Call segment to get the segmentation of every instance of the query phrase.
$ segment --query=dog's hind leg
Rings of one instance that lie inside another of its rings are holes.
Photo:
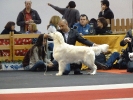
[[[59,72],[55,74],[57,75],[55,76],[61,76],[63,73],[65,69],[66,65],[66,63],[62,61],[60,61],[59,64]]]
[[[91,69],[87,74],[92,75],[96,74],[97,68],[97,67],[93,62],[89,61],[84,63],[86,65]]]
[[[90,64],[88,65],[91,70],[89,70],[91,71],[87,73],[90,75],[92,75],[96,74],[97,70],[97,66],[96,65],[92,63],[93,64]]]
[[[91,69],[90,72],[88,72],[88,74],[93,75],[96,74],[97,71],[97,67],[94,62],[95,61],[95,55],[93,51],[91,54],[88,55],[87,58],[88,58],[87,60],[86,59],[84,63],[85,63],[85,65],[87,65]],[[90,60],[89,58],[91,58]],[[89,60],[88,59],[89,59]]]
[[[97,70],[97,67],[94,63],[93,66],[91,70],[91,73],[88,74],[92,75],[96,74]]]

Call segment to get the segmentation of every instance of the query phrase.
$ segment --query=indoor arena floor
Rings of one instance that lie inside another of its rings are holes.
[[[44,72],[39,72],[19,71],[0,71],[0,100],[133,100],[133,73],[128,73],[124,70],[113,69],[111,70],[98,70],[97,74],[95,75],[87,75],[87,71],[82,71],[84,75],[73,75],[73,71],[68,75],[59,76],[55,76],[55,75],[57,71],[50,71],[46,72],[46,75],[44,75]]]

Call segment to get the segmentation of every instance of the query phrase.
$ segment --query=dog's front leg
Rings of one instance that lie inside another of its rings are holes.
[[[59,64],[59,72],[55,74],[57,75],[55,76],[61,76],[63,73],[65,69],[66,65],[63,61],[60,61]]]

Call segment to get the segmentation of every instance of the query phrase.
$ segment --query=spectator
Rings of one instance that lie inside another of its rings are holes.
[[[52,16],[49,22],[48,29],[47,28],[48,32],[48,33],[52,33],[56,32],[59,28],[58,23],[61,18],[60,17],[55,15],[56,16]],[[54,47],[53,43],[48,43],[48,49],[49,51],[53,51],[53,45]],[[50,57],[52,61],[54,58],[53,57],[53,53],[50,53]],[[48,39],[48,41],[54,41],[52,39]]]
[[[110,30],[109,31],[107,26],[108,24],[105,18],[103,17],[101,17],[97,19],[97,28],[95,28],[96,35],[97,34],[102,34],[100,35],[109,34],[113,32]]]
[[[110,19],[111,22],[111,19],[114,19],[114,15],[112,11],[109,7],[110,4],[108,0],[101,0],[101,11],[99,13],[98,18],[101,17],[103,17],[107,19]]]
[[[97,20],[95,18],[91,18],[89,21],[89,25],[93,25],[94,30],[97,26]]]
[[[67,20],[68,24],[68,25],[70,28],[74,26],[73,25],[79,21],[79,19],[80,15],[78,10],[74,8],[76,7],[76,5],[74,1],[70,1],[67,6],[66,8],[61,8],[53,5],[49,3],[47,4],[56,10],[63,15],[63,18]]]
[[[45,36],[42,34],[40,34],[35,45],[31,47],[33,48],[30,49],[29,56],[29,66],[26,66],[25,69],[28,70],[35,71],[39,70],[43,70],[47,67],[45,66],[52,67],[53,65],[53,64],[49,59],[48,61],[46,53],[47,49],[47,39],[43,37]]]
[[[58,16],[52,16],[49,22],[48,29],[47,28],[48,32],[48,33],[52,33],[56,32],[59,28],[58,23],[61,18]]]
[[[6,28],[1,32],[2,36],[4,34],[10,34],[10,32],[13,32],[15,34],[22,34],[18,32],[15,30],[15,22],[10,21],[8,22],[7,23],[4,28]],[[10,40],[8,39],[0,39],[0,45],[9,45],[10,44]],[[8,50],[0,50],[0,56],[9,56],[10,55],[10,51]]]
[[[122,46],[128,45],[123,55],[123,57],[125,58],[127,65],[128,63],[130,60],[130,59],[128,54],[133,52],[133,43],[132,30],[129,30],[124,38],[120,43],[121,47]],[[133,72],[133,66],[130,70],[128,67],[127,71],[129,72]]]
[[[29,23],[33,23],[40,24],[41,22],[40,16],[39,15],[37,11],[31,8],[31,4],[32,4],[31,0],[26,0],[25,3],[25,9],[24,9],[18,14],[17,21],[17,25],[20,26],[20,32],[22,33],[26,33],[24,32],[28,31],[28,27]]]
[[[1,33],[2,34],[10,34],[10,32],[14,32],[14,34],[21,34],[15,30],[15,22],[10,21],[5,25],[4,29],[5,28]]]
[[[121,55],[117,52],[113,52],[110,57],[109,57],[107,61],[106,62],[106,58],[104,58],[105,54],[103,52],[102,55],[99,59],[101,60],[99,61],[98,61],[97,57],[99,56],[96,56],[96,63],[95,63],[99,69],[100,68],[101,68],[105,70],[111,69],[113,65],[116,60],[119,60],[120,56]],[[105,59],[105,61],[103,62],[99,62],[102,61],[101,59]],[[100,55],[101,55],[101,54],[100,53]],[[104,56],[103,57],[103,55],[104,55]]]
[[[68,24],[66,20],[65,19],[61,19],[59,22],[59,24],[60,30],[57,31],[61,32],[64,38],[65,42],[71,45],[75,45],[76,41],[78,41],[88,46],[95,46],[96,44],[92,42],[87,40],[88,39],[85,39],[82,37],[81,36],[76,30],[68,27]],[[80,71],[82,64],[71,64],[72,65],[68,64],[64,73],[62,74],[67,75],[68,75],[70,71],[70,67],[73,65],[74,67],[74,74],[77,75],[78,73],[78,75],[82,74]]]
[[[37,26],[35,23],[29,23],[28,27],[28,31],[25,33],[30,34],[35,34],[33,33],[38,34],[42,34],[40,33],[42,32],[38,31]],[[37,40],[37,38],[33,38],[32,40],[32,44],[35,44]],[[24,39],[28,41],[28,37],[27,39]]]
[[[78,34],[84,35],[88,35],[89,33],[89,31],[90,27],[88,23],[88,19],[87,15],[83,14],[81,16],[80,14],[80,19],[79,23],[75,23],[73,27],[74,29],[78,29],[76,30],[80,33]]]
[[[37,26],[35,23],[30,23],[28,26],[28,31],[26,33],[28,34],[33,33],[42,34],[40,33],[42,32],[38,31]]]

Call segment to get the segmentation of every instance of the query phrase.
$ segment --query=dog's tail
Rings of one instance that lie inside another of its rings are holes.
[[[92,47],[91,47],[93,51],[94,51],[96,55],[98,55],[103,52],[107,52],[107,51],[109,47],[109,45],[107,44],[103,44],[101,45],[96,46]]]

